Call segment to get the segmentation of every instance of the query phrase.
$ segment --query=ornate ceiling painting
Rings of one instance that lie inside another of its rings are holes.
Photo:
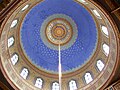
[[[59,82],[58,72],[59,60],[59,44],[60,46],[62,74],[62,81],[61,90],[96,90],[100,89],[105,86],[107,81],[110,81],[113,76],[113,72],[116,70],[116,66],[118,63],[118,44],[117,29],[114,25],[114,23],[103,9],[97,4],[91,0],[29,0],[27,1],[21,1],[16,8],[11,11],[7,17],[2,25],[2,30],[0,48],[1,61],[2,69],[6,77],[11,83],[11,84],[15,89],[26,90],[59,90],[60,87]]]

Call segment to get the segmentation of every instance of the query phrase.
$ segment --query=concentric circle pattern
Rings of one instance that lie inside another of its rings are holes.
[[[61,51],[62,67],[62,71],[63,73],[67,72],[71,72],[75,70],[80,68],[87,60],[91,58],[96,48],[97,42],[98,37],[97,34],[96,26],[92,17],[88,11],[83,7],[79,4],[74,1],[68,0],[46,0],[41,3],[40,3],[31,9],[24,19],[23,24],[21,28],[21,44],[24,52],[27,58],[36,66],[41,68],[46,71],[51,72],[58,72],[58,44],[61,44]]]
[[[68,90],[104,90],[107,85],[113,80],[119,70],[119,62],[120,64],[119,55],[119,34],[118,29],[115,24],[113,20],[107,11],[106,11],[99,5],[93,0],[21,0],[16,7],[12,9],[3,22],[1,26],[1,30],[0,37],[1,35],[0,44],[0,59],[1,57],[0,64],[1,70],[6,79],[15,90],[50,90],[57,89]],[[59,68],[59,73],[58,70],[58,66],[63,68]],[[60,85],[60,81],[63,83]],[[62,75],[61,78],[58,76]]]
[[[72,36],[73,31],[72,33],[72,26],[69,24],[70,23],[65,20],[61,18],[55,18],[57,19],[53,20],[47,25],[45,35],[46,33],[46,36],[51,43],[57,45],[58,47],[59,43],[61,45],[65,44],[70,41],[70,40]]]
[[[74,21],[68,16],[64,14],[54,14],[46,18],[42,24],[40,31],[40,35],[42,40],[47,47],[54,50],[58,50],[58,46],[60,43],[61,47],[61,50],[63,50],[67,49],[72,46],[75,42],[78,36],[78,30],[76,25]],[[56,34],[56,29],[58,32],[61,28],[63,35],[61,37],[57,35]],[[58,26],[60,27],[55,29],[56,26]],[[50,25],[53,24],[52,26]]]

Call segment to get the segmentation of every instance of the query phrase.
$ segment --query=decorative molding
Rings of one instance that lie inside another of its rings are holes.
[[[105,89],[106,90],[111,90],[112,87],[112,90],[120,90],[120,80],[117,81]]]
[[[8,14],[20,1],[21,0],[11,0],[11,1],[0,13],[0,23],[3,21]]]

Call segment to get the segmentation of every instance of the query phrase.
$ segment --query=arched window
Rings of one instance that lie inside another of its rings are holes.
[[[86,84],[89,84],[92,80],[93,82],[93,79],[91,73],[87,72],[88,73],[85,73],[84,77]]]
[[[21,10],[22,11],[26,10],[29,6],[28,4],[24,6]]]
[[[10,37],[8,40],[8,47],[12,46],[13,45],[15,40],[14,41],[14,37]]]
[[[12,28],[16,26],[18,22],[17,18],[15,21],[14,19],[10,27],[11,28]]]
[[[102,19],[100,15],[97,10],[93,9],[93,13],[100,19]]]
[[[106,56],[110,55],[109,54],[109,46],[107,44],[103,44],[103,50]]]
[[[81,3],[88,4],[85,0],[79,0]]]
[[[35,86],[41,89],[43,84],[43,80],[41,78],[37,78],[35,84]]]
[[[11,61],[14,66],[18,61],[19,57],[18,58],[18,54],[15,53],[11,58]]]
[[[108,89],[110,90],[114,90],[112,86]]]
[[[52,84],[52,90],[59,90],[59,83],[55,82]]]
[[[25,78],[26,80],[29,73],[28,69],[27,68],[23,68],[20,74],[22,78],[23,76],[24,80]]]
[[[101,71],[102,71],[105,65],[104,64],[102,60],[98,60],[96,65],[97,65],[98,70]]]
[[[102,25],[101,26],[102,32],[106,35],[108,36],[109,35],[107,27],[106,27]]]
[[[69,86],[70,90],[77,90],[77,85],[75,80],[71,80],[69,83]]]

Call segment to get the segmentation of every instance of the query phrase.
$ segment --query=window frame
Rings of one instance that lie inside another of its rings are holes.
[[[23,12],[30,7],[30,4],[27,4],[23,7],[22,8],[20,11]],[[26,7],[26,8],[25,9],[25,7]]]
[[[59,82],[57,81],[55,81],[51,83],[51,90],[53,90],[53,83],[58,83],[59,85]],[[60,85],[59,88],[60,90]]]
[[[14,65],[15,65],[17,64],[19,60],[19,56],[18,53],[14,52],[16,53],[13,53],[10,59],[13,66]],[[11,59],[15,54],[18,56],[18,59],[16,63],[15,61],[15,64],[13,64],[13,63]]]
[[[44,80],[40,77],[36,77],[34,81],[34,86],[37,88],[42,89],[43,88]],[[41,88],[36,86],[36,83],[37,79],[41,79],[42,80],[42,84]]]
[[[15,38],[14,36],[10,36],[7,40],[7,46],[8,48],[12,47],[15,43]],[[14,40],[13,44],[9,46],[8,45],[8,40],[11,38],[13,38]]]
[[[87,0],[80,0],[78,1],[84,4],[89,4],[85,1]]]
[[[30,73],[28,68],[24,67],[23,67],[20,72],[20,76],[25,80],[28,78],[29,74]],[[28,72],[26,78],[24,78],[21,74],[23,70],[23,69],[27,69]]]
[[[83,80],[85,84],[89,84],[93,81],[94,81],[94,77],[92,72],[90,71],[89,71],[85,72],[85,74],[83,76]],[[86,81],[85,77],[86,73],[90,73],[91,77],[92,77],[92,81],[91,81],[88,83]]]
[[[101,30],[104,35],[108,38],[109,37],[109,33],[108,29],[105,25],[101,24],[100,27]],[[106,34],[102,28],[102,27],[106,27],[107,29],[108,36],[107,34]]]
[[[71,81],[75,81],[77,89],[74,90],[77,90],[78,88],[78,84],[77,80],[73,79],[71,79],[70,81],[69,79],[68,86],[69,90],[70,90],[70,85],[69,85]]]
[[[104,59],[99,59],[96,61],[96,65],[95,66],[98,72],[102,72],[105,67],[105,62],[102,60]],[[104,66],[101,71],[99,69],[97,65],[97,62],[100,60],[101,60],[104,65]]]
[[[99,19],[102,19],[101,15],[97,10],[92,8],[91,10],[94,15]],[[98,14],[98,15],[97,16],[97,14]]]
[[[19,21],[18,19],[15,19],[11,22],[10,27],[11,29],[16,27]],[[12,25],[14,21],[17,21],[15,25]]]
[[[102,50],[106,57],[107,56],[108,57],[110,53],[110,47],[107,43],[103,43],[102,46]],[[105,51],[103,47],[104,45],[108,46],[109,50],[108,54],[107,51]]]

